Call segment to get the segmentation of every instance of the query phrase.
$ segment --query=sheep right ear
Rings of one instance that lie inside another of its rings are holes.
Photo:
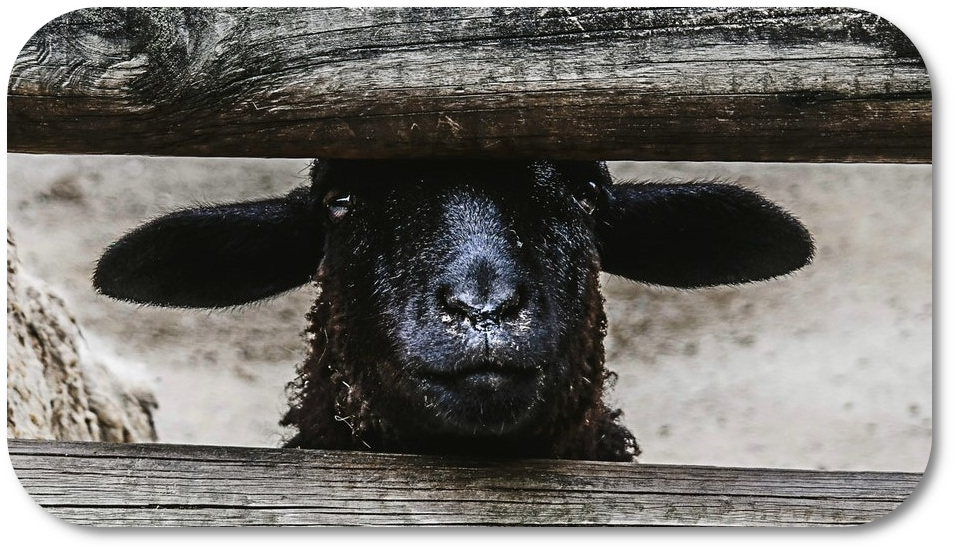
[[[285,197],[224,205],[204,206],[173,212],[153,220],[132,231],[107,248],[98,262],[93,279],[93,286],[103,294],[124,301],[161,306],[214,308],[233,306],[265,298],[307,283],[321,262],[324,241],[321,217],[317,212],[307,187],[294,190]]]
[[[683,184],[626,183],[609,186],[598,232],[603,247],[601,260],[603,271],[638,281],[681,288],[692,288],[757,281],[783,275],[809,264],[814,252],[813,240],[801,222],[778,206],[752,191],[728,184],[699,182]]]

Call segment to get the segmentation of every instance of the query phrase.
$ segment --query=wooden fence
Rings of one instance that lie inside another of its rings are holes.
[[[8,148],[12,152],[275,157],[522,157],[581,159],[776,161],[930,162],[932,105],[929,77],[918,51],[895,26],[871,13],[842,9],[530,9],[91,9],[70,13],[46,25],[26,44],[13,69],[8,90]]]
[[[932,102],[929,78],[918,52],[900,31],[874,14],[848,9],[501,9],[467,8],[401,9],[100,9],[71,12],[47,24],[27,43],[16,62],[8,86],[8,152],[217,156],[374,158],[439,157],[929,163],[932,158]],[[799,471],[534,460],[503,461],[337,452],[8,440],[14,467],[25,488],[48,512],[74,523],[102,525],[847,525],[866,523],[892,511],[910,494],[922,476],[909,473]]]
[[[586,525],[673,526],[677,525],[804,526],[856,525],[872,521],[894,510],[916,488],[921,474],[877,472],[843,472],[652,465],[550,460],[496,460],[350,452],[144,444],[136,445],[18,440],[8,440],[12,462],[20,481],[37,502],[55,516],[77,524],[108,526],[143,525],[161,526],[456,525]]]

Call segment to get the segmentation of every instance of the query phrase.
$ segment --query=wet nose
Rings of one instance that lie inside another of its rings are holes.
[[[457,317],[467,319],[477,328],[489,328],[517,315],[521,307],[521,292],[516,286],[499,290],[486,296],[477,295],[467,291],[456,291],[448,289],[441,293],[439,300],[442,310]]]
[[[460,319],[466,319],[477,328],[485,329],[517,316],[523,306],[523,290],[516,277],[501,269],[496,269],[492,262],[484,261],[476,261],[465,272],[465,276],[455,281],[446,283],[439,288],[438,303],[441,311]]]

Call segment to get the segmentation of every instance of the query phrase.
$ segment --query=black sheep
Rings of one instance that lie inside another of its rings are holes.
[[[605,319],[598,278],[600,270],[640,282],[686,288],[739,283],[779,276],[806,265],[814,252],[810,235],[795,218],[753,192],[722,183],[612,183],[605,163],[536,161],[334,160],[314,162],[310,186],[294,189],[286,197],[177,211],[147,223],[108,248],[97,266],[93,285],[106,295],[133,302],[175,307],[226,307],[266,298],[314,280],[322,290],[309,315],[310,352],[293,384],[294,396],[283,423],[298,430],[286,446],[311,448],[572,458],[627,461],[639,453],[633,437],[601,399],[611,374],[604,367]]]

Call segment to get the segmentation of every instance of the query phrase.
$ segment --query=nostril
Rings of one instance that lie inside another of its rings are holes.
[[[467,306],[459,296],[459,293],[453,292],[451,288],[446,286],[441,286],[438,291],[437,296],[438,305],[441,310],[448,313],[463,314],[468,308]]]
[[[497,308],[501,316],[513,314],[519,311],[524,306],[524,296],[525,294],[520,287],[515,287],[505,294]]]
[[[459,296],[451,295],[447,297],[445,304],[447,310],[453,313],[471,317],[480,313],[480,309],[469,304]]]

